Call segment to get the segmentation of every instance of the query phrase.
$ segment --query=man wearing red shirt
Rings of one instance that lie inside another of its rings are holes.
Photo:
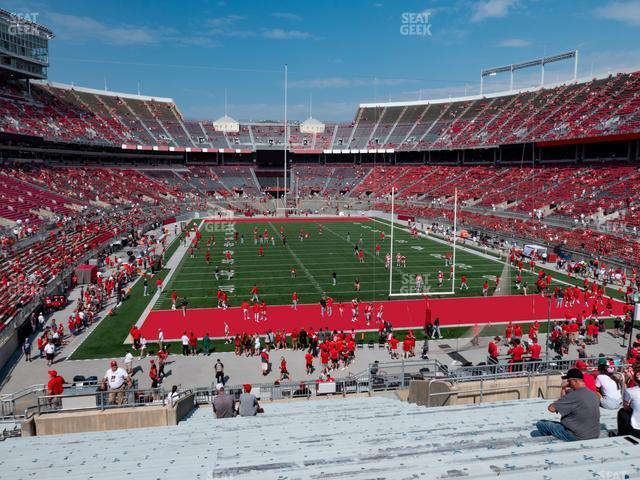
[[[527,352],[530,356],[529,361],[532,362],[539,362],[541,359],[541,346],[538,344],[537,339],[534,339],[532,344],[528,347]]]
[[[47,395],[53,396],[62,394],[64,390],[64,385],[65,381],[63,377],[58,375],[57,370],[49,370],[48,373],[50,378],[47,384]],[[60,406],[60,398],[49,399],[52,406]]]
[[[390,353],[392,358],[398,358],[397,349],[399,341],[397,338],[393,337],[389,339]]]
[[[513,343],[513,347],[509,349],[508,354],[512,356],[510,362],[512,365],[512,371],[522,371],[522,361],[524,353],[524,349],[520,343],[520,341],[518,338],[514,338]]]
[[[332,369],[336,369],[339,368],[339,352],[335,344],[334,343],[333,347],[330,352],[330,356],[332,363]]]
[[[497,364],[499,355],[499,349],[498,345],[501,340],[500,336],[496,336],[493,340],[489,342],[488,347],[488,362],[492,364]]]
[[[134,325],[131,329],[130,332],[131,335],[133,340],[134,349],[136,350],[140,348],[141,331]]]
[[[304,357],[305,358],[306,368],[306,374],[310,376],[313,372],[313,355],[310,353],[306,353]]]
[[[321,362],[324,371],[328,368],[329,358],[329,354],[327,350],[327,347],[323,347],[320,352]],[[324,345],[327,343],[325,342],[326,343],[322,345]]]
[[[522,337],[522,326],[518,324],[516,324],[514,328],[513,333],[514,338],[519,339]]]
[[[247,300],[243,300],[242,305],[241,303],[243,318],[243,320],[248,320],[249,318],[249,303]]]
[[[190,334],[189,340],[190,354],[192,355],[196,355],[197,353],[197,338],[194,333],[193,330]]]

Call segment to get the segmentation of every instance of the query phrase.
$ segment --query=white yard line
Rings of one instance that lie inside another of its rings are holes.
[[[304,264],[295,253],[291,248],[287,242],[286,248],[294,259],[302,271],[307,277],[314,286],[319,293],[323,293],[323,290],[321,286],[313,276],[308,270]],[[273,222],[268,222],[269,227],[274,231],[276,235],[279,235],[278,231],[272,223]]]

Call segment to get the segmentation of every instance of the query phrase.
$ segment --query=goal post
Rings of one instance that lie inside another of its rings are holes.
[[[402,272],[403,279],[401,286],[394,291],[394,273],[398,274],[395,258],[396,229],[407,230],[398,224],[399,220],[396,219],[395,206],[395,197],[397,190],[395,186],[391,190],[390,251],[391,261],[389,267],[389,297],[425,297],[449,295],[455,294],[456,270],[456,256],[458,236],[457,220],[458,200],[458,196],[457,187],[454,191],[453,229],[451,238],[445,240],[446,244],[452,248],[450,260],[450,273],[451,279],[445,281],[450,284],[450,289],[433,291],[427,283],[427,278],[423,278],[420,292],[416,287],[416,275],[406,273]]]
[[[295,207],[276,207],[276,216],[279,217],[293,216],[297,216],[299,212],[299,209]]]

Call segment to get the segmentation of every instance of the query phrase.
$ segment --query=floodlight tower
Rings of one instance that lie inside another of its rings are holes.
[[[509,72],[510,76],[510,86],[509,90],[512,91],[514,83],[514,72],[518,70],[539,66],[541,69],[540,87],[544,85],[545,65],[551,63],[572,59],[574,60],[573,80],[577,80],[578,58],[578,50],[573,50],[555,55],[547,56],[536,59],[515,64],[481,70],[480,79],[480,94],[484,94],[484,78],[490,76],[495,76],[500,73],[504,73]]]

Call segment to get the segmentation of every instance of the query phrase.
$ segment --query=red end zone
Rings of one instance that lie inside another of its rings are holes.
[[[232,335],[243,332],[264,334],[268,330],[284,330],[289,333],[295,328],[317,329],[326,327],[339,330],[376,330],[375,313],[379,304],[384,306],[384,319],[390,321],[395,329],[415,328],[422,329],[425,322],[426,301],[422,299],[376,302],[371,326],[367,326],[361,312],[356,322],[351,322],[351,303],[344,303],[344,312],[341,318],[336,303],[331,317],[321,317],[319,304],[298,305],[297,311],[286,305],[268,307],[268,318],[266,322],[255,323],[252,319],[243,321],[241,308],[237,307],[224,310],[214,308],[188,310],[184,318],[181,310],[166,310],[152,311],[145,320],[141,328],[143,335],[149,340],[156,341],[160,327],[166,339],[179,339],[184,332],[193,332],[201,339],[207,332],[210,337],[224,337],[224,322],[229,325]],[[520,296],[445,298],[429,299],[432,320],[439,317],[442,326],[448,326],[515,322],[546,321],[550,302],[540,295]],[[586,306],[577,304],[572,307],[557,308],[553,299],[551,305],[551,319],[564,319],[567,313],[574,317],[582,311],[586,317],[592,311],[594,299]],[[623,315],[623,302],[613,301],[613,315]],[[603,305],[597,305],[599,315],[608,315]]]

